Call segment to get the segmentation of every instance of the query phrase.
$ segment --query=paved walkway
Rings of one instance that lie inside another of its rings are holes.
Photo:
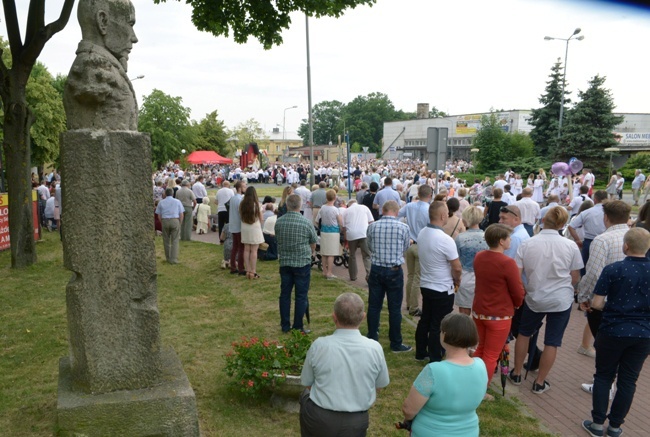
[[[572,313],[570,321],[563,340],[563,347],[558,350],[557,359],[547,379],[553,388],[542,395],[534,395],[531,390],[536,372],[531,372],[519,388],[507,383],[506,395],[516,397],[526,405],[534,416],[538,418],[548,431],[564,437],[587,435],[580,425],[582,420],[591,418],[591,396],[581,390],[580,385],[591,381],[594,371],[594,359],[575,353],[580,344],[583,330],[586,320],[581,312],[576,310]],[[637,389],[632,407],[623,426],[624,435],[631,437],[645,437],[650,435],[650,415],[647,410],[650,403],[650,365],[646,365],[637,383]],[[334,266],[334,272],[338,279],[367,290],[360,254],[358,252],[358,264],[360,268],[357,281],[351,282],[346,268]],[[191,234],[193,240],[216,244],[218,240],[216,233],[210,232],[204,235]],[[405,303],[403,304],[404,322],[415,325],[417,320],[407,315]],[[496,375],[493,384],[498,394],[501,390],[500,380]],[[514,365],[514,342],[511,346],[511,366]],[[544,344],[540,337],[539,345]]]

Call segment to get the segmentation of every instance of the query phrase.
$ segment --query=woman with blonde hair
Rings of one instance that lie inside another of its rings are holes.
[[[244,246],[244,264],[246,271],[246,275],[248,279],[256,279],[260,277],[256,271],[257,257],[257,253],[259,245],[264,242],[264,238],[261,225],[263,219],[263,215],[255,188],[251,186],[246,189],[244,196],[240,203],[239,210],[241,218],[241,241]]]
[[[488,248],[484,236],[484,232],[478,227],[483,218],[483,212],[475,206],[470,206],[463,211],[462,218],[467,227],[466,231],[457,236],[455,240],[462,268],[461,282],[455,297],[455,303],[459,308],[459,312],[470,315],[474,297],[475,288],[474,259],[477,253]]]
[[[320,252],[322,260],[323,273],[326,279],[333,279],[337,277],[332,274],[333,260],[335,256],[339,256],[341,252],[340,239],[341,230],[345,231],[343,224],[342,216],[338,208],[333,205],[336,199],[336,194],[335,190],[331,189],[326,192],[326,204],[322,206],[317,215],[316,222],[320,224]]]
[[[174,190],[174,194],[173,196],[175,199],[176,192],[178,189],[178,187],[174,178],[173,177],[169,177],[166,179],[165,188],[171,188]]]
[[[281,200],[278,205],[277,214],[278,218],[287,213],[287,209],[286,200],[289,195],[293,194],[293,190],[292,186],[288,186],[283,189]]]

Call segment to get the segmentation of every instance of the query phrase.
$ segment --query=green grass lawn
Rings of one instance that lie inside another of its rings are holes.
[[[163,345],[172,346],[178,354],[196,394],[202,433],[206,436],[237,436],[242,435],[299,436],[299,416],[272,409],[267,399],[251,401],[232,388],[224,372],[225,356],[233,342],[245,335],[281,339],[278,310],[279,278],[277,262],[259,263],[258,269],[261,279],[254,282],[219,269],[222,247],[196,242],[181,242],[180,265],[166,265],[160,238],[156,238],[158,268],[158,295]],[[10,253],[0,252],[2,310],[0,320],[0,434],[8,436],[51,436],[55,429],[58,368],[58,359],[68,353],[67,328],[65,305],[65,286],[71,274],[63,268],[61,244],[57,233],[46,233],[42,242],[38,242],[38,264],[23,270],[10,270]],[[384,311],[381,332],[391,379],[390,385],[380,393],[376,405],[371,409],[370,436],[407,436],[404,432],[395,430],[393,423],[402,418],[401,405],[412,383],[422,368],[422,364],[415,361],[412,354],[393,354],[389,352],[387,338],[387,315]],[[545,436],[536,421],[520,410],[517,400],[502,399],[497,394],[497,401],[480,406],[481,436]],[[329,335],[334,329],[331,317],[333,301],[340,292],[353,289],[344,281],[327,281],[315,273],[310,292],[311,326],[314,336]],[[405,339],[414,339],[414,329],[404,322],[403,333]],[[358,290],[363,298],[367,298],[365,290]],[[360,329],[365,333],[365,323]]]

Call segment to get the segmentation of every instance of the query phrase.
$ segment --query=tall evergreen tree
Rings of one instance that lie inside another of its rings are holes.
[[[558,158],[565,160],[575,156],[584,162],[585,166],[595,169],[606,168],[608,156],[604,149],[617,145],[613,132],[614,127],[622,122],[624,117],[612,114],[615,107],[610,90],[603,87],[606,78],[597,75],[590,80],[588,89],[584,92],[579,91],[578,95],[580,100],[568,114],[566,127],[563,127],[562,136],[559,141]]]
[[[562,75],[561,71],[562,65],[559,58],[557,62],[553,65],[549,79],[546,83],[545,93],[539,97],[539,103],[543,106],[536,109],[532,109],[532,115],[529,122],[533,127],[530,136],[534,143],[536,155],[541,157],[550,158],[555,155],[558,135],[559,117],[561,104],[562,88]],[[571,93],[566,90],[566,83],[565,86],[565,105],[572,101],[567,96]],[[566,115],[566,106],[564,112]]]

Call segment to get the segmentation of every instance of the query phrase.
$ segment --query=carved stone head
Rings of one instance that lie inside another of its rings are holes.
[[[81,0],[78,7],[78,19],[82,32],[82,38],[107,49],[117,59],[126,71],[128,66],[128,57],[132,47],[138,40],[133,29],[135,22],[135,9],[130,0]]]

